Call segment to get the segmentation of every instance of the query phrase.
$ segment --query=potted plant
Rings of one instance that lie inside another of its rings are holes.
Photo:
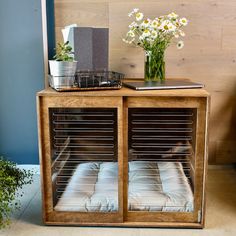
[[[74,85],[74,78],[76,71],[77,65],[77,61],[74,61],[73,55],[72,48],[69,44],[69,41],[68,41],[64,43],[58,43],[57,47],[56,48],[56,53],[54,57],[52,57],[56,60],[49,60],[50,73],[52,77],[51,78],[50,85],[57,88],[60,87],[70,87]]]
[[[23,195],[22,189],[23,185],[32,183],[32,180],[33,172],[24,170],[18,168],[15,163],[7,160],[2,157],[0,157],[0,229],[6,227],[10,222],[10,216],[13,211],[16,210],[20,209],[20,202],[18,198],[19,197]]]

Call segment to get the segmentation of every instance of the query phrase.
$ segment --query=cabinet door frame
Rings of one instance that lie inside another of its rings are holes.
[[[42,197],[43,219],[45,224],[80,224],[91,223],[89,224],[98,223],[123,223],[123,101],[122,97],[84,97],[42,96],[38,96],[37,99],[38,124],[39,136],[39,152],[40,156],[41,178]],[[105,212],[61,212],[53,210],[53,198],[51,174],[51,153],[49,121],[49,108],[117,108],[117,122],[118,160],[118,212]]]
[[[154,222],[160,225],[166,223],[184,223],[188,224],[190,223],[197,224],[201,227],[204,227],[205,199],[205,178],[207,166],[207,132],[209,108],[209,97],[159,97],[127,97],[124,101],[124,141],[127,145],[124,145],[124,168],[124,177],[125,181],[124,188],[124,219],[128,222]],[[128,146],[128,108],[197,108],[196,131],[196,149],[195,156],[196,160],[195,173],[194,206],[194,212],[146,212],[128,211]]]

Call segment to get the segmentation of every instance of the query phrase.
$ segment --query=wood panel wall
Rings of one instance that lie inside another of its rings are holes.
[[[135,7],[139,8],[150,18],[168,13],[174,11],[180,15],[188,18],[191,21],[186,29],[185,46],[182,50],[177,50],[174,45],[167,49],[166,56],[166,69],[167,77],[187,77],[205,84],[212,97],[210,128],[210,133],[209,156],[210,163],[229,163],[236,162],[236,0],[196,0],[192,1],[188,0],[170,0],[160,1],[138,0],[134,1],[110,0],[55,0],[55,31],[57,40],[62,40],[61,28],[69,24],[76,23],[80,26],[109,27],[109,58],[110,69],[125,73],[127,77],[132,78],[143,77],[143,60],[144,58],[142,50],[133,47],[123,43],[121,39],[125,35],[130,19],[127,15],[129,11]]]

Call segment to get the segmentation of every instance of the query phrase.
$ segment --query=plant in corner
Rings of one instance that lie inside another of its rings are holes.
[[[15,210],[19,210],[20,208],[20,202],[19,197],[23,195],[23,191],[22,190],[23,185],[32,183],[33,179],[32,181],[33,172],[31,171],[22,170],[17,167],[15,163],[7,160],[2,157],[0,157],[0,229],[5,227],[10,224],[10,216],[13,212]]]
[[[144,15],[137,7],[133,11],[128,14],[129,17],[134,17],[134,21],[129,25],[129,30],[123,40],[124,42],[129,44],[133,44],[144,49],[145,53],[145,70],[144,72],[146,81],[165,81],[165,67],[164,54],[166,49],[174,38],[184,37],[185,34],[182,28],[188,24],[188,20],[185,18],[179,18],[179,16],[173,12],[167,15],[159,16],[152,20],[148,18],[144,19]],[[180,49],[184,46],[183,40],[177,41],[177,48]]]
[[[69,44],[69,41],[68,41],[64,43],[58,43],[56,49],[56,53],[54,57],[52,57],[56,60],[49,60],[50,73],[53,77],[53,87],[70,87],[74,85],[74,78],[76,71],[77,65],[77,61],[74,61],[73,52],[72,53],[72,48]]]

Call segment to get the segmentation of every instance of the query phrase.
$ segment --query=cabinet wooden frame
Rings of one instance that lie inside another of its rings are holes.
[[[39,148],[41,168],[41,181],[43,205],[43,216],[45,224],[50,225],[74,225],[107,226],[140,227],[174,227],[197,228],[203,228],[205,221],[205,190],[207,163],[207,156],[209,108],[210,100],[209,94],[205,90],[199,89],[190,90],[162,91],[138,92],[124,88],[118,91],[74,93],[57,93],[50,88],[38,93],[37,100],[38,114]],[[49,126],[49,108],[110,108],[117,108],[118,134],[118,148],[119,184],[119,208],[117,213],[79,212],[60,212],[53,209],[52,193],[50,135]],[[128,210],[128,109],[130,108],[193,108],[197,110],[196,127],[196,145],[195,149],[196,163],[194,186],[195,184],[194,197],[194,212],[136,212]]]
[[[98,99],[95,97],[81,97],[77,98],[63,97],[37,97],[38,115],[39,139],[41,171],[41,182],[43,205],[43,219],[46,224],[61,222],[66,223],[91,223],[95,222],[102,223],[123,222],[123,150],[123,102],[121,98],[107,97],[101,97]],[[80,212],[62,212],[54,211],[53,206],[52,180],[51,165],[51,151],[49,121],[49,108],[117,108],[118,134],[118,207],[118,211],[109,213],[97,212],[90,213]]]
[[[125,115],[124,126],[124,156],[124,165],[127,169],[128,162],[128,145],[127,147],[128,139],[128,126],[127,128],[128,120],[127,121],[128,113],[128,109],[131,108],[190,108],[197,109],[196,130],[196,141],[195,156],[196,160],[195,165],[195,175],[194,184],[195,188],[194,195],[194,212],[149,212],[139,211],[141,212],[127,210],[127,197],[124,197],[124,206],[126,206],[124,212],[126,221],[137,222],[175,222],[198,223],[200,228],[204,226],[204,217],[205,187],[205,174],[207,166],[207,153],[205,147],[207,139],[206,132],[204,132],[207,128],[208,106],[208,102],[207,98],[194,98],[178,97],[174,98],[166,97],[128,97],[125,101],[124,109]],[[125,178],[124,183],[124,192],[125,196],[127,196],[128,187],[127,184],[128,174],[127,170],[124,173]]]

